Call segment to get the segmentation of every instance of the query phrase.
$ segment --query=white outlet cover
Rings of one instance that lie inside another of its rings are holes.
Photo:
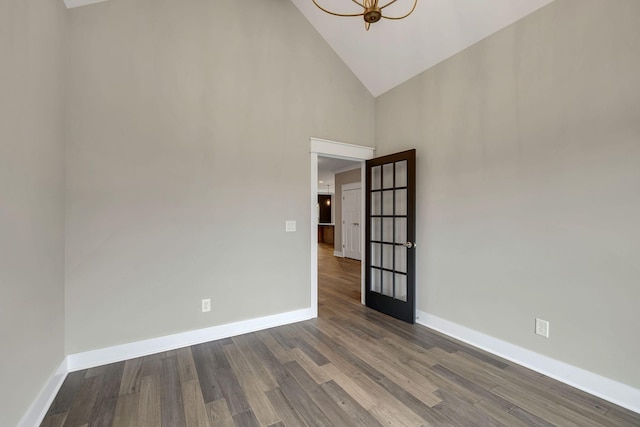
[[[549,338],[549,323],[548,321],[537,318],[535,320],[535,333],[538,335],[545,336],[543,337]]]
[[[203,299],[202,302],[202,312],[210,312],[211,310],[211,300],[209,299]]]
[[[286,232],[295,232],[296,230],[296,221],[294,220],[286,220],[285,224],[285,228]]]

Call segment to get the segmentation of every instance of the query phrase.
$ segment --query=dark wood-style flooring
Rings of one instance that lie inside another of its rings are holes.
[[[359,262],[332,257],[332,246],[321,245],[319,249],[319,318],[312,320],[71,373],[67,377],[41,426],[51,427],[112,426],[279,426],[542,426],[640,426],[640,416],[539,374],[439,334],[419,325],[409,325],[360,306]]]

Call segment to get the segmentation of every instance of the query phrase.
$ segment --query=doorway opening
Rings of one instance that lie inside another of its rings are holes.
[[[310,154],[311,184],[311,228],[310,232],[311,242],[311,307],[314,318],[318,316],[318,268],[319,246],[318,239],[320,234],[319,229],[319,215],[318,194],[327,193],[331,196],[331,184],[325,192],[323,185],[319,183],[319,159],[337,159],[359,165],[360,179],[361,185],[364,186],[365,180],[365,161],[373,158],[374,148],[311,138],[310,143],[311,147]],[[360,268],[360,300],[364,305],[364,264]],[[360,219],[357,225],[364,224],[364,193],[362,192],[361,200]],[[360,233],[361,258],[365,257],[364,238],[364,233]],[[343,255],[342,248],[334,248],[334,255]],[[340,246],[342,246],[342,228],[340,228]],[[336,189],[334,181],[333,194],[335,195]],[[334,232],[333,239],[336,239],[334,219]],[[342,186],[338,191],[342,192]],[[328,249],[323,246],[324,251]]]
[[[350,301],[357,304],[362,302],[361,287],[361,267],[360,256],[361,228],[361,172],[362,162],[319,155],[318,162],[318,270],[319,303],[322,307],[325,303],[334,307],[348,307],[343,302]]]

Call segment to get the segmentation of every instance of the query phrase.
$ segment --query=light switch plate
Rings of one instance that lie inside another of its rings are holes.
[[[296,230],[296,221],[294,220],[287,220],[285,226],[286,233],[287,232],[295,232]]]

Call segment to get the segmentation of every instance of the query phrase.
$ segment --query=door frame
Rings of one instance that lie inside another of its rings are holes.
[[[360,190],[360,197],[361,203],[363,199],[362,182],[353,183],[343,184],[341,187],[341,194],[343,198],[341,202],[341,217],[344,221],[344,191]],[[341,231],[341,238],[343,245],[346,239],[346,233],[347,235],[345,224],[342,224]],[[360,235],[360,241],[362,238],[363,232],[362,223],[361,222]],[[360,261],[362,261],[362,241],[361,241],[360,252]],[[342,257],[345,257],[344,252],[344,248],[341,248]],[[362,202],[361,204],[361,210],[363,207]],[[362,220],[362,211],[360,216]]]
[[[310,275],[311,307],[312,317],[318,317],[318,256],[317,235],[318,221],[316,217],[316,211],[318,184],[318,156],[323,156],[346,159],[361,162],[361,182],[363,186],[366,181],[366,170],[365,161],[373,158],[375,148],[310,137],[310,242],[311,250],[310,260],[311,268]],[[361,303],[365,304],[365,263],[361,263]],[[365,224],[365,202],[364,191],[361,195],[362,208],[361,213],[362,220],[361,224]],[[364,238],[364,233],[361,233],[361,256],[365,257]]]

